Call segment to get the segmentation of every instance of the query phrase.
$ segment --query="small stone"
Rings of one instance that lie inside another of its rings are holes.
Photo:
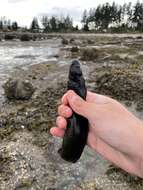
[[[26,127],[23,125],[20,127],[23,129]]]
[[[69,41],[67,39],[63,38],[62,41],[63,46],[64,45],[68,45],[69,43]]]

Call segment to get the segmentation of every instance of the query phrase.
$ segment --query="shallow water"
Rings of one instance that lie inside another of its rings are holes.
[[[57,138],[52,137],[51,139],[50,137],[50,146],[48,158],[51,160],[55,169],[56,177],[56,183],[55,185],[58,190],[73,190],[76,185],[78,185],[84,181],[91,181],[93,180],[100,175],[104,174],[109,166],[109,162],[106,161],[102,158],[94,151],[87,147],[85,147],[84,151],[81,157],[77,162],[73,164],[68,162],[66,162],[60,158],[59,154],[57,152],[60,147],[61,147],[62,141],[62,140]]]
[[[4,100],[2,95],[3,93],[2,85],[9,77],[10,73],[20,69],[26,69],[31,65],[55,60],[56,61],[55,55],[57,55],[59,51],[59,47],[61,43],[60,39],[52,39],[41,41],[31,41],[27,42],[15,41],[1,41],[0,44],[0,101]]]
[[[39,41],[22,42],[18,41],[6,41],[0,42],[0,75],[3,74],[11,72],[15,71],[13,70],[15,69],[22,68],[28,66],[32,64],[37,64],[39,63],[48,61],[51,57],[58,54],[60,44],[60,40],[54,39],[53,40]]]

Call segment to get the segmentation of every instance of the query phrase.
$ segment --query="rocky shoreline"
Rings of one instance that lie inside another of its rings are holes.
[[[109,190],[107,189],[120,190],[141,190],[143,183],[141,179],[135,178],[126,174],[120,170],[108,168],[109,163],[102,161],[98,161],[99,166],[104,165],[98,168],[104,170],[97,177],[90,180],[91,175],[88,178],[86,173],[91,174],[93,170],[87,172],[87,168],[94,168],[94,153],[90,150],[86,150],[80,162],[75,165],[70,166],[64,163],[59,157],[56,151],[61,141],[54,138],[49,134],[49,129],[55,124],[55,120],[57,113],[57,107],[60,103],[60,99],[64,92],[66,92],[66,87],[69,64],[47,63],[38,64],[30,66],[28,70],[15,71],[11,76],[13,78],[27,80],[31,82],[36,90],[34,94],[30,100],[10,100],[5,99],[2,103],[0,110],[0,190],[52,190],[57,189],[61,190],[86,189]],[[60,56],[65,57],[69,61],[75,58],[79,58],[83,64],[83,68],[87,83],[88,89],[100,93],[105,94],[117,99],[123,103],[140,118],[142,119],[143,103],[143,99],[142,95],[143,89],[143,75],[142,68],[143,58],[142,54],[137,52],[143,52],[142,44],[143,40],[135,37],[129,38],[117,38],[99,37],[95,37],[76,39],[72,40],[68,38],[68,44],[60,47]],[[82,54],[83,48],[86,54],[83,58]],[[79,48],[73,51],[72,47],[77,47]],[[97,56],[90,56],[96,52]],[[91,48],[87,52],[85,48]],[[85,159],[91,159],[89,161]]]

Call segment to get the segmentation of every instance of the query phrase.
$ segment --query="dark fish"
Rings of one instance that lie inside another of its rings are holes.
[[[82,116],[74,112],[73,111],[73,115],[67,120],[67,126],[63,140],[63,143],[61,149],[58,151],[62,158],[67,161],[74,163],[79,159],[83,151],[87,141],[87,138],[89,129],[88,124],[88,120]],[[76,60],[74,60],[71,65],[70,67],[69,76],[68,86],[68,90],[72,90],[84,99],[86,99],[87,91],[85,84],[85,80],[84,80],[82,72],[80,67],[80,63]]]

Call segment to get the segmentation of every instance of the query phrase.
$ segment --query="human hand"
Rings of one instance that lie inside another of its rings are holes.
[[[143,178],[143,171],[141,171],[141,164],[143,169],[142,161],[143,155],[142,151],[143,141],[143,126],[142,122],[131,113],[122,105],[114,99],[101,95],[90,92],[87,93],[86,102],[82,99],[72,91],[68,91],[62,98],[62,104],[59,106],[58,111],[59,116],[57,118],[56,123],[57,127],[53,127],[50,131],[52,135],[59,137],[63,137],[65,132],[67,123],[65,120],[71,116],[73,111],[87,118],[89,122],[89,131],[88,138],[87,142],[88,146],[95,150],[105,158],[130,173],[135,174]]]

